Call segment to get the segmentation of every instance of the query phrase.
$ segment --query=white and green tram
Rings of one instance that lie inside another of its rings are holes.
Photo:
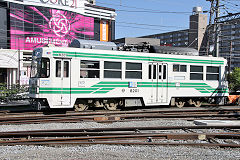
[[[109,110],[115,110],[119,107],[140,106],[153,106],[168,105],[182,107],[187,103],[199,107],[204,102],[211,100],[216,100],[228,96],[228,88],[225,74],[226,70],[227,61],[223,58],[200,56],[177,55],[153,53],[107,50],[76,48],[50,47],[44,47],[42,48],[37,48],[33,51],[30,84],[30,97],[33,101],[33,104],[40,109],[44,107],[55,108],[74,108],[78,111],[86,110],[89,107],[103,107]]]

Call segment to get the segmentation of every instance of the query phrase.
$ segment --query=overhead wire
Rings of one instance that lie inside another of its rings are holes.
[[[175,26],[171,26],[157,25],[160,27],[166,27],[175,28],[173,27],[178,28],[182,28],[184,27]],[[157,26],[155,25],[147,24],[150,26]],[[16,9],[14,10],[22,10],[20,9],[14,8]],[[165,13],[170,13],[170,12],[162,12]],[[147,25],[145,24],[139,24],[142,25]],[[124,23],[126,22],[122,22],[120,23]],[[139,25],[137,23],[134,24]],[[45,13],[44,10],[43,13]],[[161,12],[160,10],[159,14]],[[5,7],[0,7],[3,8]],[[171,12],[171,14],[172,13],[174,12]],[[137,10],[136,12],[138,12]],[[28,12],[29,12],[29,11],[28,10]],[[30,12],[31,14],[31,11]],[[134,12],[135,12],[135,11],[134,10]],[[144,11],[143,10],[143,12],[144,12]],[[177,12],[176,11],[176,13],[177,13]],[[68,18],[68,20],[69,20],[69,19]],[[132,24],[133,24],[133,23],[132,22]]]
[[[175,26],[162,25],[150,24],[136,23],[130,22],[120,21],[116,21],[116,23],[125,24],[132,25],[143,26],[147,26],[152,28],[144,28],[147,29],[152,29],[154,27],[166,28],[170,28],[183,29],[187,27]],[[89,24],[92,22],[85,21],[84,24]],[[22,11],[21,9],[15,8],[13,9],[16,10]],[[41,20],[43,19],[34,18],[34,20]],[[43,10],[42,13],[46,13],[48,11]],[[33,12],[32,13],[35,11],[28,11],[29,13]],[[69,19],[67,16],[67,20],[71,20],[73,19]],[[28,28],[28,26],[25,26],[25,28]],[[130,26],[128,27],[133,27],[131,26]],[[33,25],[32,23],[31,25]],[[30,26],[29,28],[31,28]],[[139,26],[138,28],[140,28]],[[143,27],[142,28],[143,30]]]
[[[192,13],[193,12],[185,11],[186,12],[182,11],[178,12],[179,11],[162,11],[145,8],[140,8],[135,6],[123,5],[121,2],[121,5],[114,3],[108,3],[97,1],[96,3],[104,5],[108,5],[116,7],[116,12],[124,12],[141,13],[145,13],[150,14],[154,13],[161,14],[171,14],[186,15],[190,16]],[[149,24],[151,23],[145,24],[141,24],[132,22],[120,21],[116,20],[116,28],[118,27],[122,27],[132,29],[130,28],[144,29],[150,31],[150,30],[154,30],[162,32],[164,31],[164,32],[168,31],[169,32],[174,32],[177,30],[182,29],[186,29],[190,27],[186,26],[182,26],[184,27],[178,25],[174,26],[161,25]],[[126,10],[129,9],[135,9],[133,10]],[[168,28],[166,29],[161,29],[163,28]],[[197,29],[196,32],[194,33],[197,33]],[[128,9],[125,9],[126,7]],[[156,2],[155,0],[154,2]],[[159,2],[158,0],[157,2]],[[124,9],[122,9],[123,7]],[[126,25],[127,24],[129,25]]]
[[[148,30],[153,28],[151,27],[156,27],[171,28],[175,28],[177,29],[182,28],[180,29],[185,28],[187,27],[172,26],[161,25],[149,24],[142,24],[134,23],[124,22],[116,21],[116,23],[126,24],[133,25],[142,26],[146,26],[150,27],[152,28],[147,28],[145,27],[144,29],[147,29]],[[179,13],[177,12],[168,12],[160,11],[157,13]],[[139,28],[143,29],[143,28],[144,27],[137,27],[129,26],[131,29],[131,27],[134,28]],[[140,9],[136,7],[128,7],[131,8],[135,8]],[[85,22],[86,25],[88,22]],[[153,11],[155,10],[152,10],[149,12]],[[160,29],[156,29],[154,30],[158,30]],[[142,9],[143,9],[145,8],[140,8]],[[144,9],[143,12],[145,12]],[[125,5],[124,7],[126,7]],[[17,8],[16,10],[18,10]],[[20,8],[19,10],[21,10]],[[137,10],[136,12],[138,12]],[[182,13],[184,13],[183,11]],[[125,25],[124,27],[126,27]]]
[[[170,26],[160,25],[150,24],[134,23],[130,22],[132,23],[126,22],[117,22],[116,20],[116,23],[120,23],[123,24],[119,27],[123,27],[134,28],[145,29],[149,30],[149,29],[153,30],[157,30],[168,31],[165,29],[158,29],[161,28],[182,28],[178,26]],[[144,9],[140,12],[151,13],[157,13],[157,12],[153,11],[155,10],[150,10],[142,8],[140,9]],[[177,12],[165,11],[158,11],[159,14],[160,13],[177,13]],[[145,27],[135,27],[137,26],[147,26]],[[127,11],[127,12],[130,10],[121,10],[123,11]],[[133,12],[139,12],[139,10],[135,11]],[[127,26],[124,26],[124,24],[127,24]],[[129,26],[131,25],[137,25],[135,26]],[[159,28],[154,28],[154,27],[158,27]],[[134,7],[138,9],[140,8]],[[175,31],[171,31],[169,32],[173,32]],[[180,12],[178,12],[178,13],[182,13]]]
[[[172,14],[170,13],[175,14],[190,14],[193,12],[184,12],[168,11],[162,11],[150,9],[145,8],[135,7],[127,5],[121,5],[119,6],[118,4],[110,3],[106,3],[97,1],[97,3],[102,4],[110,5],[119,8],[117,7],[122,8],[127,8],[136,9],[140,9],[138,10],[130,10],[116,9],[116,11],[129,12],[139,12],[154,13],[161,13],[164,14],[162,13]]]
[[[240,6],[240,4],[233,3],[232,1],[222,0],[221,3],[222,4],[223,4],[226,9],[229,10],[236,12],[239,12]]]

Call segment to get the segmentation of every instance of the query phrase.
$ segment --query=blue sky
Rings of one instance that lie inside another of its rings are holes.
[[[189,17],[192,13],[193,7],[199,6],[203,7],[203,10],[210,10],[210,2],[203,0],[96,0],[96,5],[107,7],[115,9],[117,14],[116,21],[116,26],[115,37],[116,39],[126,37],[135,37],[154,34],[167,32],[184,29],[189,29]],[[225,0],[228,4],[233,2]],[[173,13],[175,12],[181,12],[179,13]]]
[[[97,5],[111,8],[116,9],[117,16],[116,19],[116,24],[115,37],[116,39],[126,37],[135,37],[153,34],[162,33],[189,28],[189,17],[192,13],[193,7],[199,6],[203,7],[203,10],[210,10],[210,3],[205,0],[96,0]],[[131,12],[133,11],[141,11],[139,12]],[[173,13],[175,12],[182,12],[180,13]]]

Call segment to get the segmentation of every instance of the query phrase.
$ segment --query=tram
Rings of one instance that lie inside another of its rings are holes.
[[[176,53],[176,49],[169,49],[167,46],[162,48],[158,46],[156,50],[163,52],[161,53],[151,53],[151,50],[146,48],[128,48],[120,51],[110,45],[99,45],[102,47],[88,47],[84,44],[82,48],[66,47],[48,47],[36,48],[33,52],[32,56],[30,86],[29,90],[33,105],[40,109],[44,107],[53,108],[73,108],[77,111],[82,111],[86,110],[90,107],[102,107],[108,110],[115,110],[119,107],[142,106],[155,106],[166,105],[182,107],[187,103],[196,107],[200,107],[203,102],[213,101],[217,103],[218,100],[228,96],[228,85],[226,79],[226,69],[227,62],[224,58],[218,57],[191,55],[186,55],[188,49],[181,49],[182,54]]]

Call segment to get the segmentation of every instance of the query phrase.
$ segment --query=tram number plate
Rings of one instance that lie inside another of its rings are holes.
[[[130,89],[130,93],[138,93],[139,91],[139,89]]]
[[[64,53],[59,53],[59,56],[61,57],[65,57],[68,56]]]

